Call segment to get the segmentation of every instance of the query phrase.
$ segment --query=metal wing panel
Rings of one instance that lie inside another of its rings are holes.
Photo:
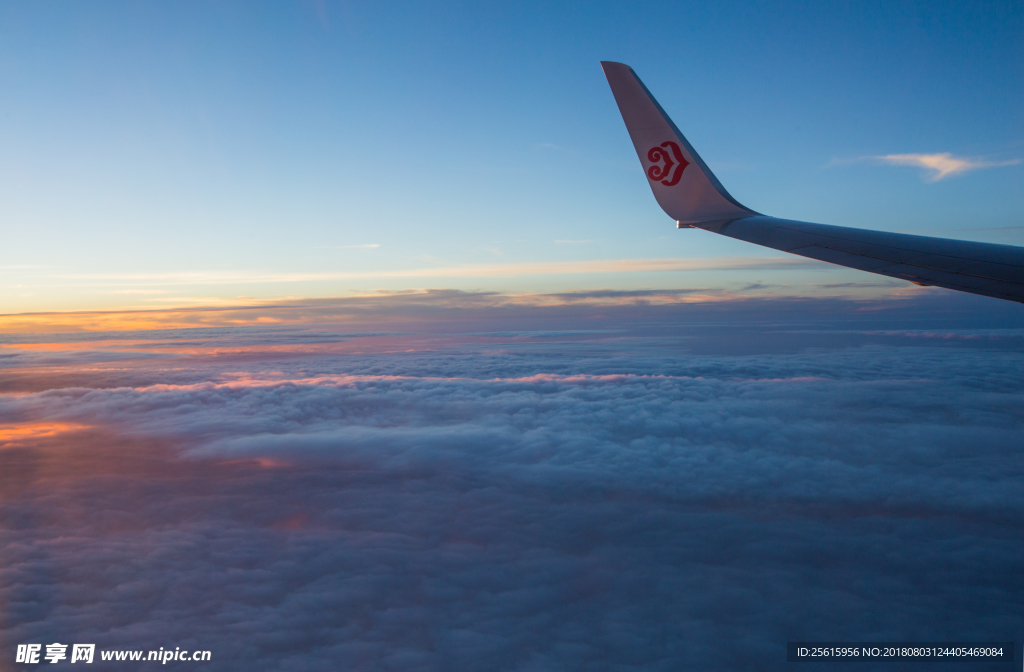
[[[795,254],[831,263],[921,284],[932,285],[1000,298],[1011,298],[1015,291],[1015,284],[1008,283],[930,268],[926,269],[913,265],[894,263],[888,261],[816,246],[809,246],[788,251]]]
[[[697,224],[702,228],[731,237],[802,256],[896,278],[999,298],[1024,302],[1024,248],[1002,245],[945,239],[798,222],[760,216],[735,220]]]

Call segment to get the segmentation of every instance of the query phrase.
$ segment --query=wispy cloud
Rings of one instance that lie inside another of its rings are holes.
[[[891,154],[869,158],[891,165],[920,167],[925,170],[927,182],[935,182],[962,173],[983,168],[997,167],[1020,164],[1020,160],[1013,160],[997,162],[957,157],[949,153],[936,153],[930,154],[914,153],[912,154]]]
[[[820,265],[821,263],[800,258],[762,257],[715,257],[711,258],[612,259],[600,260],[479,264],[357,272],[289,273],[265,273],[250,271],[225,271],[153,273],[71,274],[55,276],[59,279],[103,285],[131,282],[135,284],[156,285],[200,285],[326,281],[367,278],[441,278],[464,277],[511,277],[571,274],[734,270],[745,269],[787,270]]]

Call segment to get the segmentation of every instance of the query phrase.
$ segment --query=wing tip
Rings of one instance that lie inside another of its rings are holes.
[[[672,218],[686,223],[698,221],[718,221],[726,215],[747,216],[761,214],[742,205],[731,196],[674,123],[633,69],[624,63],[612,61],[601,61],[602,67],[642,165],[646,167],[645,158],[648,146],[638,139],[655,127],[663,127],[664,134],[673,134],[695,164],[694,170],[702,174],[697,183],[706,183],[707,190],[702,186],[697,188],[709,198],[700,195],[683,197],[679,194],[660,193],[660,187],[652,182],[651,187],[658,202]],[[664,182],[665,186],[674,186]]]
[[[600,61],[603,70],[606,74],[609,70],[620,69],[624,69],[632,71],[631,67],[623,63],[614,61]]]

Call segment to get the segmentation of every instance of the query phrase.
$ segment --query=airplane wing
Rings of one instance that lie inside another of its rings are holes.
[[[601,63],[657,202],[680,228],[695,227],[789,253],[925,285],[930,285],[1024,303],[1024,247],[964,241],[792,221],[762,215],[738,203],[721,184],[629,66],[618,63]]]

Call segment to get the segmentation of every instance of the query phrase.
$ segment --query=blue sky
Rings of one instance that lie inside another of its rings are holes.
[[[978,162],[1005,163],[1023,159],[1024,10],[1019,3],[398,3],[108,3],[99,5],[5,5],[0,11],[0,84],[3,88],[0,170],[2,312],[172,306],[434,287],[541,293],[575,289],[706,288],[737,293],[758,282],[785,296],[835,292],[820,286],[862,282],[859,293],[891,292],[899,284],[818,264],[741,269],[721,260],[778,256],[776,252],[696,231],[677,231],[653,201],[597,61],[604,59],[630,63],[734,196],[759,212],[803,220],[1024,245],[1022,164],[977,169],[932,182],[924,170],[863,159],[888,154],[949,154]],[[698,271],[643,271],[651,260],[699,260]]]

